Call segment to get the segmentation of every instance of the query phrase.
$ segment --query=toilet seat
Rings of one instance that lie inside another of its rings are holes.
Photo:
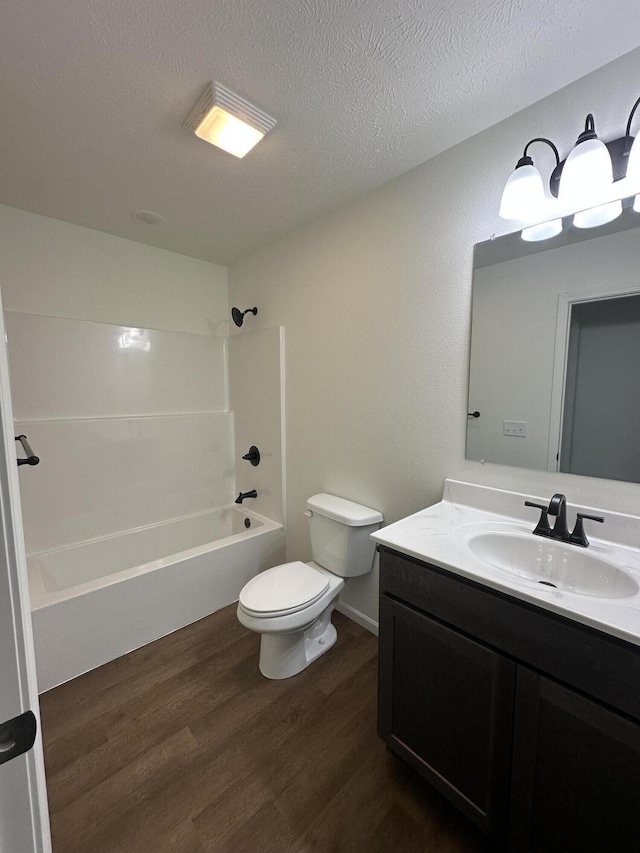
[[[328,577],[305,563],[294,561],[266,570],[249,581],[240,593],[239,604],[246,613],[253,616],[266,618],[292,614],[311,606],[323,596],[330,584]]]

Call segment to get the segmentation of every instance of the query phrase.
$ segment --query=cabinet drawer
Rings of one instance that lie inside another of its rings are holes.
[[[483,586],[431,565],[381,547],[380,594],[405,602],[411,606],[505,654],[570,686],[640,721],[640,647],[623,641]]]

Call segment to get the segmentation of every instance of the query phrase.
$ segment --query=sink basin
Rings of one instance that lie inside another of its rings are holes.
[[[470,537],[467,543],[469,549],[476,557],[495,568],[514,576],[533,581],[545,586],[582,595],[603,598],[624,598],[637,595],[639,588],[635,580],[622,570],[579,547],[536,536],[492,531],[478,533]]]

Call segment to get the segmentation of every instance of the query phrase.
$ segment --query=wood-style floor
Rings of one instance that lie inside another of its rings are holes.
[[[375,732],[377,639],[338,613],[334,618],[339,638],[336,646],[297,677],[283,681],[267,681],[257,671],[259,638],[238,624],[233,606],[89,673],[40,697],[54,853],[307,853],[312,850],[333,853],[471,853],[485,849],[477,830],[384,748]]]

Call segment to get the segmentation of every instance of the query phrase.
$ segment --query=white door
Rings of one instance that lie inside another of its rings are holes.
[[[35,669],[20,499],[3,314],[0,299],[0,853],[49,853],[51,849]],[[25,476],[36,474],[37,468],[22,466]],[[35,727],[34,747],[29,748]]]

